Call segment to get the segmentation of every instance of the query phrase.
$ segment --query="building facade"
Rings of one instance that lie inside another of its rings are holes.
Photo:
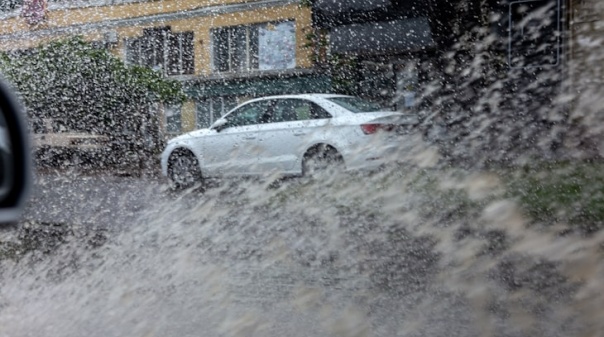
[[[510,86],[531,86],[527,84],[545,73],[555,80],[555,89],[545,93],[541,89],[539,94],[546,96],[559,95],[561,90],[576,94],[588,83],[601,83],[604,78],[603,72],[604,0],[463,0],[457,1],[435,0],[377,0],[364,2],[329,0],[313,0],[313,25],[325,38],[330,53],[337,53],[354,61],[357,83],[356,93],[389,102],[400,110],[415,109],[421,100],[418,96],[434,81],[456,93],[456,98],[465,94],[468,79],[464,74],[465,69],[473,67],[478,54],[489,53],[489,61],[484,64],[507,76]]]
[[[40,8],[27,9],[30,0],[24,0],[5,8],[0,26],[0,50],[25,50],[52,40],[78,35],[99,46],[107,48],[130,64],[147,66],[184,83],[190,99],[180,106],[154,107],[163,114],[163,127],[168,136],[207,126],[237,104],[256,96],[269,94],[326,91],[327,79],[313,73],[311,56],[306,45],[305,33],[312,24],[311,9],[291,0],[169,0],[153,1],[119,0],[58,0],[45,2],[41,20],[34,23],[26,11]]]

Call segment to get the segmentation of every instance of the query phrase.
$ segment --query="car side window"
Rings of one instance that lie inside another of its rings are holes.
[[[327,119],[332,118],[332,115],[329,113],[324,109],[318,105],[314,103],[311,103],[310,116],[311,119]]]
[[[276,102],[274,108],[272,116],[272,122],[279,122],[298,121],[315,119],[332,118],[326,111],[315,104],[309,101],[301,99],[284,99]]]
[[[258,124],[262,123],[263,116],[267,115],[268,109],[268,103],[264,101],[254,102],[246,105],[234,111],[227,117],[228,121],[228,127],[234,127],[250,125]]]
[[[300,100],[288,99],[281,99],[276,101],[275,102],[271,122],[277,123],[280,122],[286,122],[299,120],[296,113],[296,108],[298,105]]]

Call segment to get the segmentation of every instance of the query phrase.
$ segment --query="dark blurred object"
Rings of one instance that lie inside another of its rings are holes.
[[[24,126],[23,115],[21,107],[13,96],[10,89],[0,79],[0,225],[13,223],[18,221],[28,195],[32,178],[30,156],[30,149],[26,131]]]

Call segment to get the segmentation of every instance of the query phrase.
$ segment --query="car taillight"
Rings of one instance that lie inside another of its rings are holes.
[[[389,132],[394,130],[395,126],[391,124],[363,124],[362,123],[361,128],[364,134],[369,135],[369,134],[373,134],[379,131],[385,131]]]

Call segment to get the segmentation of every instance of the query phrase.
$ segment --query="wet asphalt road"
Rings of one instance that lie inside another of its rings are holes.
[[[122,177],[107,175],[94,175],[84,176],[67,173],[44,173],[37,175],[31,198],[24,214],[24,220],[48,223],[75,225],[89,225],[108,228],[118,228],[130,225],[143,214],[153,209],[154,206],[171,198],[165,181],[159,178],[149,177]]]
[[[389,244],[391,235],[382,219],[375,223],[365,209],[375,207],[371,202],[353,197],[363,195],[368,182],[357,178],[351,185],[356,191],[295,179],[269,192],[267,183],[226,183],[205,193],[172,193],[164,180],[152,177],[86,176],[62,172],[38,175],[29,205],[24,215],[25,220],[114,230],[103,247],[91,249],[82,241],[74,240],[52,254],[33,254],[33,263],[8,264],[0,278],[0,336],[98,336],[319,337],[378,337],[523,336],[506,315],[488,316],[494,307],[482,305],[489,297],[467,298],[456,283],[448,285],[448,277],[460,272],[459,268],[432,264],[432,250],[405,236],[394,237],[396,245]],[[556,310],[535,321],[535,335],[554,337],[572,336],[576,326],[558,318]],[[488,275],[485,282],[471,283],[505,295],[506,289],[496,286],[488,287],[493,277]],[[395,228],[414,225],[408,219],[398,216]],[[490,255],[481,257],[491,265],[499,261]],[[364,201],[355,207],[341,208],[356,200]],[[469,267],[468,276],[483,272]],[[397,215],[395,208],[383,208]],[[405,194],[411,203],[413,195]]]
[[[52,256],[42,268],[45,276],[52,270],[64,271],[63,259],[76,255],[81,269],[65,274],[61,282],[47,281],[28,267],[15,273],[17,277],[4,280],[4,293],[0,292],[18,320],[3,319],[0,314],[0,336],[217,336],[366,337],[477,336],[473,313],[462,296],[435,287],[401,295],[370,287],[368,276],[353,269],[341,268],[355,257],[342,254],[342,264],[332,266],[305,262],[306,257],[329,251],[322,233],[332,221],[346,221],[346,216],[334,214],[324,223],[303,214],[321,214],[323,199],[302,200],[302,208],[294,207],[300,200],[276,213],[249,208],[249,199],[279,195],[263,193],[264,184],[239,185],[234,183],[207,193],[174,194],[164,180],[152,177],[120,177],[105,175],[87,176],[63,173],[38,174],[29,205],[24,215],[25,220],[116,230],[109,243],[99,251],[67,248],[63,255]],[[254,193],[239,193],[247,187]],[[206,200],[207,206],[194,203]]]

